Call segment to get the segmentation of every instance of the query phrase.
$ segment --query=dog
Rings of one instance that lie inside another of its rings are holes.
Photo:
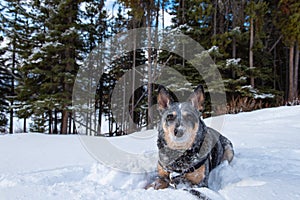
[[[203,109],[203,105],[205,97],[202,85],[199,85],[190,96],[187,102],[179,103],[174,101],[167,89],[160,85],[157,99],[158,107],[160,114],[160,121],[158,127],[158,138],[157,143],[159,158],[157,166],[158,176],[155,181],[145,188],[163,189],[172,186],[175,188],[182,184],[189,187],[208,187],[208,179],[210,171],[224,161],[232,162],[234,155],[233,146],[229,139],[228,139],[215,130],[206,126],[201,118]]]

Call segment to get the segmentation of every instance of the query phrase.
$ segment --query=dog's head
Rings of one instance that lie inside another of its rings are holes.
[[[203,109],[204,97],[204,91],[202,85],[199,85],[189,97],[188,101],[180,103],[174,102],[171,96],[165,87],[160,86],[157,100],[158,104],[158,108],[160,112],[161,116],[160,133],[165,141],[168,147],[172,149],[183,150],[189,149],[193,144],[196,138],[199,133],[199,127],[202,126],[200,116]]]

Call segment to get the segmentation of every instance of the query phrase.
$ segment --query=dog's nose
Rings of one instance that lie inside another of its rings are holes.
[[[177,128],[174,130],[174,135],[177,137],[182,137],[184,133],[185,132],[181,129]]]

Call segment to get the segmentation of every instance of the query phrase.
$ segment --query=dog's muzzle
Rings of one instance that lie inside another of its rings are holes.
[[[174,134],[175,136],[180,138],[181,137],[184,135],[184,131],[181,129],[177,128],[174,130]]]
[[[186,131],[186,128],[180,125],[178,127],[177,125],[174,131],[174,135],[179,138],[183,136]]]

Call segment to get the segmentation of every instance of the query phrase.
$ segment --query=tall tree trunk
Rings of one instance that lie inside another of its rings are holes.
[[[16,50],[17,44],[16,37],[16,30],[13,31],[15,31],[13,36],[12,49],[12,66],[11,70],[12,74],[11,79],[11,97],[15,96],[15,86],[14,84],[15,80],[14,75],[17,65],[16,60],[17,48]],[[13,121],[13,116],[14,112],[13,108],[14,102],[14,98],[11,98],[10,105],[10,118],[9,133],[12,134],[13,134],[14,130]],[[18,17],[18,12],[17,10],[14,14],[14,23],[13,28],[15,28],[17,23]]]
[[[93,136],[93,133],[92,128],[93,130],[92,121],[92,116],[93,114],[91,110],[92,108],[91,107],[91,103],[88,111],[89,119],[88,117],[89,121],[88,122],[89,126],[89,130],[88,128],[89,131],[89,135],[92,136]]]
[[[72,118],[73,122],[73,134],[77,134],[76,126],[75,121],[75,111],[73,111],[73,120]]]
[[[54,113],[54,125],[53,132],[54,134],[58,134],[58,127],[57,129],[58,125],[58,122],[57,111],[55,108]]]
[[[122,108],[122,124],[120,125],[121,129],[120,131],[124,131],[124,132],[126,131],[127,133],[126,126],[126,117],[125,117],[127,113],[125,98],[126,100],[126,79],[124,75],[123,82],[123,98],[122,105],[123,103]],[[133,99],[134,97],[134,91],[132,90],[133,92],[131,96],[132,96]],[[131,115],[132,116],[132,120],[133,120],[133,116]],[[133,70],[134,72],[134,69]]]
[[[185,24],[186,23],[185,14],[185,4],[184,0],[182,0],[182,8],[181,6],[182,12],[182,24]],[[185,45],[183,42],[182,46],[183,58],[185,58]],[[185,59],[182,59],[182,67],[185,68]]]
[[[147,85],[148,91],[148,127],[150,127],[152,122],[153,117],[152,110],[152,59],[151,38],[152,34],[151,33],[151,9],[149,5],[147,15],[147,26],[148,34],[147,32],[148,42],[148,87]]]
[[[63,110],[62,112],[62,116],[61,129],[61,134],[67,134],[68,128],[68,112],[67,110]]]
[[[108,115],[110,116],[109,119],[109,135],[112,136],[113,136],[113,113],[112,112]],[[111,111],[111,108],[110,109]]]
[[[48,111],[49,119],[49,134],[50,134],[54,133],[52,131],[52,125],[53,119],[52,114],[52,110],[50,110]]]
[[[236,2],[234,1],[230,4],[232,4],[232,27],[233,29],[236,28],[237,14],[234,14],[238,12],[236,9],[237,9]],[[237,36],[233,35],[232,40],[232,58],[236,58],[236,37]],[[235,70],[232,70],[232,76],[234,80],[235,78]]]
[[[15,80],[14,75],[16,67],[16,40],[14,37],[13,41],[13,45],[12,60],[12,70],[11,68],[12,73],[11,80],[11,98],[12,96],[10,103],[10,118],[9,133],[12,134],[13,134],[14,131],[13,126],[13,119],[14,109],[13,111],[14,100],[13,96],[15,95],[15,86],[14,84]]]
[[[163,0],[162,3],[162,30],[164,34],[165,24],[165,15],[164,17],[165,13],[164,15],[165,11],[165,0]]]
[[[289,94],[289,60],[287,59],[285,65],[286,65],[285,68],[285,84],[286,82],[285,86],[286,84],[285,89],[285,98],[288,102]],[[288,48],[285,52],[286,56],[285,54],[285,58],[287,58],[289,57],[289,50]]]
[[[250,77],[250,82],[252,87],[256,86],[255,85],[254,80],[254,78],[252,74],[251,70],[253,70],[253,53],[254,37],[254,20],[252,16],[250,16],[250,37],[249,54],[249,60],[250,74],[251,72]]]
[[[27,133],[27,123],[26,125],[27,121],[27,119],[25,116],[24,118],[23,121],[24,119],[23,124],[23,132],[26,133]]]
[[[298,77],[299,69],[298,71],[299,67],[299,45],[300,44],[296,43],[295,52],[295,59],[294,66],[295,64],[294,69],[295,69],[294,72],[294,97],[297,98],[298,96]]]
[[[156,7],[156,20],[155,25],[154,42],[156,44],[158,44],[158,40],[159,20],[160,3],[160,1],[158,1]],[[154,69],[153,70],[152,77],[156,77],[157,70],[158,58],[159,54],[157,50],[158,49],[154,49],[155,52],[153,53],[155,54],[154,61],[154,67],[153,65]]]
[[[102,87],[102,82],[100,82],[101,86],[99,87],[101,87],[100,92],[99,105],[98,120],[98,132],[97,130],[98,135],[101,135],[102,133],[101,129],[102,125],[102,100],[103,102],[102,98],[103,94],[102,93],[102,89],[103,85]]]
[[[70,111],[68,114],[68,120],[69,122],[68,129],[69,127],[68,134],[70,134],[72,133],[72,114]]]
[[[276,62],[277,56],[276,47],[274,47],[273,62],[273,89],[276,90],[276,70],[277,72],[276,67]]]
[[[130,124],[129,125],[129,132],[132,132],[133,128],[134,130],[135,122],[134,116],[135,104],[135,94],[134,96],[135,91],[135,87],[136,69],[136,49],[137,43],[136,45],[137,39],[136,30],[134,30],[133,47],[133,55],[132,72],[132,82],[131,80],[132,88],[132,92],[131,107],[131,111],[130,115],[132,120],[129,120]],[[135,20],[133,21],[134,27],[135,29],[136,27],[136,22]],[[125,89],[124,90],[125,92]]]
[[[213,24],[214,22],[213,27],[213,36],[216,36],[217,32],[217,12],[218,4],[218,0],[215,0],[214,5],[214,20]]]
[[[14,111],[13,110],[13,106],[14,102],[12,98],[11,100],[10,105],[10,117],[9,132],[11,134],[13,134],[14,130],[13,129],[13,115]],[[11,89],[12,93],[14,93],[14,85],[13,81],[14,83],[14,78],[12,78]]]
[[[181,13],[181,19],[179,21],[180,25],[184,24],[186,22],[185,17],[185,2],[186,1],[182,0],[180,1],[180,5],[181,5],[179,9],[180,9]]]
[[[293,42],[290,46],[289,51],[289,88],[288,99],[291,103],[294,99],[294,46],[295,46]]]
[[[86,118],[85,125],[85,135],[89,135],[89,113],[87,110],[85,113]],[[89,108],[89,103],[88,106]]]

